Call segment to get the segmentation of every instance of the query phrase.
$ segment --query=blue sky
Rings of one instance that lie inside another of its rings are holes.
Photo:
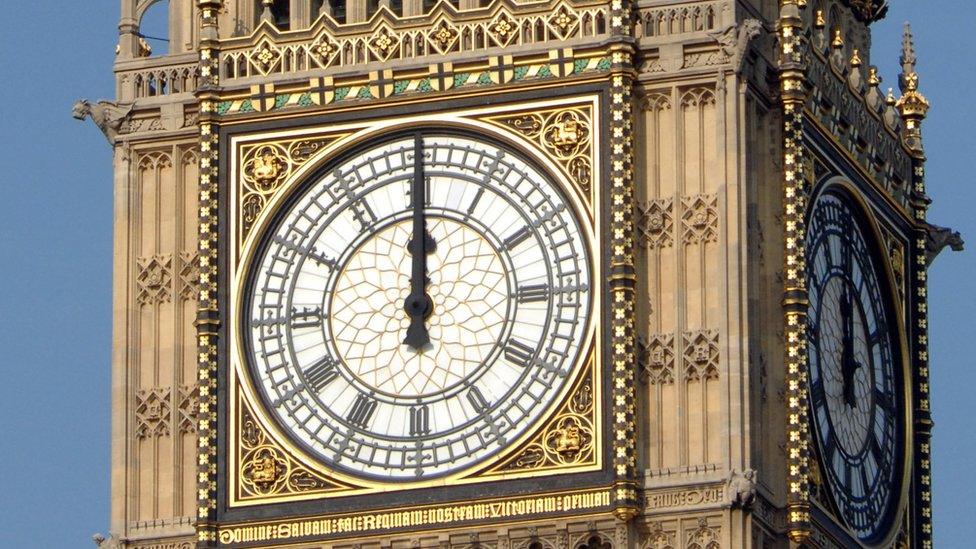
[[[110,389],[112,185],[110,149],[94,125],[71,119],[71,105],[77,98],[110,98],[115,94],[111,66],[117,36],[118,2],[54,2],[49,0],[5,6],[0,44],[0,229],[0,411],[0,510],[6,547],[70,548],[90,546],[91,533],[107,530],[109,494],[109,393]],[[902,23],[909,19],[915,31],[922,90],[934,106],[925,125],[929,191],[935,200],[929,219],[962,231],[976,247],[976,180],[972,169],[976,115],[971,95],[976,83],[976,6],[970,0],[894,1],[888,18],[875,26],[872,62],[879,66],[887,87],[896,83]],[[930,270],[932,400],[936,425],[933,462],[936,542],[947,547],[971,546],[971,521],[976,512],[972,490],[976,432],[974,397],[976,371],[970,359],[974,332],[976,252],[945,253]]]

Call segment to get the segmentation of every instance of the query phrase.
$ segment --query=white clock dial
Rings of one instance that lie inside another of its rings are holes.
[[[552,179],[520,155],[486,140],[448,133],[426,132],[390,139],[344,159],[306,183],[270,225],[248,271],[244,346],[250,373],[273,416],[295,439],[331,466],[354,475],[378,479],[420,479],[441,476],[473,465],[500,451],[537,422],[562,392],[581,357],[592,301],[589,248],[578,216]]]

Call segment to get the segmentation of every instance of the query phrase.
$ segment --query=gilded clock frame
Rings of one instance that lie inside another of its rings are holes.
[[[450,127],[477,131],[505,143],[528,156],[554,177],[583,218],[594,274],[593,311],[584,352],[571,380],[567,383],[545,417],[495,457],[475,467],[442,478],[398,484],[366,481],[331,470],[289,439],[265,411],[242,365],[240,336],[232,320],[227,328],[229,365],[222,386],[227,387],[226,445],[221,452],[226,464],[227,505],[230,509],[383,492],[460,485],[486,481],[520,479],[552,474],[596,472],[605,469],[605,419],[603,377],[602,304],[605,299],[602,282],[605,269],[600,242],[602,192],[600,182],[605,168],[602,164],[602,94],[598,92],[431,114],[378,117],[337,124],[326,124],[230,135],[228,146],[227,220],[221,232],[231,239],[225,264],[230,284],[227,319],[235,319],[239,315],[245,271],[264,225],[272,218],[290,192],[319,167],[344,151],[385,133],[413,127]],[[248,413],[249,428],[260,427],[264,439],[262,459],[275,471],[276,466],[287,476],[286,485],[296,471],[311,490],[278,490],[263,494],[246,491],[247,457],[256,457],[255,448],[243,449],[242,418]],[[569,418],[589,432],[588,451],[577,454],[585,459],[557,460],[523,467],[517,459],[527,448],[538,447]],[[572,409],[572,401],[580,394],[580,386],[588,387],[593,400],[588,421]],[[246,198],[263,188],[262,204],[247,230],[243,230]],[[297,160],[292,153],[298,141],[315,142],[314,153]],[[563,147],[549,139],[551,125],[571,121],[576,128],[561,127]],[[589,163],[587,181],[581,181],[569,167],[570,161]],[[255,159],[266,152],[271,155],[260,163],[260,173],[255,167]],[[528,120],[540,123],[530,129],[515,120]]]
[[[881,269],[883,292],[891,309],[888,313],[895,321],[893,332],[898,354],[895,366],[900,368],[903,437],[901,441],[900,478],[900,489],[893,507],[894,516],[887,517],[888,529],[877,543],[869,545],[859,542],[868,547],[888,547],[899,532],[899,527],[906,510],[910,487],[911,473],[913,468],[911,447],[914,439],[912,401],[912,372],[904,312],[904,299],[899,295],[894,268],[889,257],[879,252],[874,259],[877,267]],[[850,179],[842,175],[831,175],[818,182],[808,201],[810,212],[821,195],[834,189],[839,189],[841,195],[853,200],[852,208],[861,216],[861,223],[864,227],[873,247],[884,246],[887,240],[880,226],[877,212],[864,195],[864,191],[856,186]],[[846,522],[835,509],[832,497],[826,510],[837,517],[838,523],[847,528]],[[819,447],[815,441],[812,467],[824,467],[820,460]],[[823,483],[821,487],[833,492],[834,487]],[[818,471],[820,479],[826,477],[822,471]]]

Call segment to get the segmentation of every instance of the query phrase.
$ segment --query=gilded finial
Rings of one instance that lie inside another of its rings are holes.
[[[862,61],[860,57],[858,49],[854,48],[853,52],[849,62],[852,67],[859,67],[862,65]]]
[[[815,17],[815,22],[814,24],[816,28],[821,29],[826,26],[826,22],[823,10],[817,10]]]
[[[842,48],[844,45],[844,41],[841,29],[837,28],[834,32],[834,37],[831,43],[831,46],[838,49]]]
[[[868,75],[867,82],[870,87],[878,87],[881,82],[881,77],[879,76],[877,67],[871,65]]]
[[[904,27],[900,60],[902,67],[902,72],[899,76],[899,87],[903,96],[897,100],[896,106],[903,118],[915,119],[921,119],[925,117],[929,108],[929,102],[919,91],[919,77],[915,66],[917,60],[910,26],[907,22]]]

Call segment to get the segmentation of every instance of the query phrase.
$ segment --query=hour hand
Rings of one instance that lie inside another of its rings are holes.
[[[429,333],[424,322],[432,309],[432,302],[429,296],[423,291],[418,293],[413,292],[405,299],[404,308],[410,319],[410,324],[407,330],[403,343],[411,347],[416,350],[419,350],[430,343]]]

